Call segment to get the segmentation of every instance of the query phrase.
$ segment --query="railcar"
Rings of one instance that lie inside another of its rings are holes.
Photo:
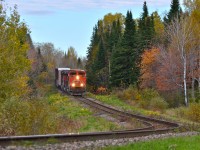
[[[73,95],[82,95],[85,91],[86,93],[86,72],[83,70],[78,69],[62,68],[56,68],[55,71],[55,83],[57,87],[61,89],[61,90],[69,93]]]

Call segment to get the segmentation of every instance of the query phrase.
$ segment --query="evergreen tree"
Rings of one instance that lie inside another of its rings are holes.
[[[95,90],[96,89],[100,86],[108,87],[110,72],[110,65],[112,52],[115,46],[118,42],[118,40],[121,36],[122,20],[124,20],[120,17],[124,17],[120,14],[117,14],[113,15],[109,13],[108,15],[104,16],[104,20],[99,20],[93,31],[92,40],[91,38],[91,43],[88,49],[86,68],[89,87],[91,87]]]
[[[164,18],[165,23],[170,23],[173,19],[178,17],[179,19],[182,12],[180,5],[179,0],[172,0],[170,10],[169,12]]]
[[[154,18],[153,14],[150,16],[149,17],[147,4],[148,3],[144,2],[143,9],[143,11],[140,18],[138,22],[138,29],[136,37],[137,50],[135,52],[135,64],[134,68],[135,76],[136,78],[134,79],[138,81],[136,83],[138,84],[139,81],[138,80],[140,76],[140,69],[141,59],[142,53],[143,53],[145,49],[150,49],[152,46],[152,42],[154,38],[155,34],[154,22]]]
[[[143,5],[143,9],[142,18],[144,21],[147,16],[148,18],[148,10],[146,0]]]
[[[79,57],[77,61],[77,68],[82,69],[83,69],[83,66],[81,58]]]
[[[125,86],[124,84],[124,80],[126,80],[125,77],[128,77],[127,74],[124,69],[126,69],[126,65],[125,67],[124,62],[125,61],[128,59],[124,58],[124,54],[125,50],[121,46],[121,41],[119,45],[117,45],[112,54],[111,63],[111,83],[112,87],[116,87]]]
[[[96,68],[95,67],[96,71],[97,71],[105,67],[106,67],[106,57],[105,59],[106,55],[105,57],[106,54],[103,43],[103,39],[101,38],[99,45],[99,49],[97,53],[95,64]]]
[[[131,11],[128,11],[126,16],[125,25],[125,31],[123,37],[121,41],[117,46],[115,51],[114,51],[112,56],[111,75],[111,81],[113,86],[120,86],[120,84],[124,85],[126,87],[131,84],[135,82],[134,77],[135,79],[135,75],[133,70],[135,61],[134,53],[135,49],[135,38],[136,30],[135,21],[133,20]]]
[[[148,14],[148,10],[146,2],[144,2],[143,8],[143,12],[140,19],[139,20],[139,31],[138,31],[140,39],[139,40],[140,44],[139,42],[139,48],[141,51],[141,53],[144,49],[148,48],[148,50],[151,46],[151,42],[153,38],[155,33],[154,24],[154,20],[153,15],[149,16]]]
[[[86,64],[87,78],[88,80],[87,81],[88,85],[93,85],[91,86],[95,85],[96,79],[95,75],[94,71],[95,73],[95,68],[94,64],[96,55],[97,48],[99,40],[98,30],[98,26],[96,24],[94,28],[93,27],[93,32],[92,34],[90,46],[88,47],[87,54],[87,60]],[[94,90],[95,87],[91,87],[94,88],[90,90]]]

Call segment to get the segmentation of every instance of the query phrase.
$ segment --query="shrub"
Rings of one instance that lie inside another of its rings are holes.
[[[99,87],[96,92],[96,94],[99,94],[104,95],[108,93],[108,90],[104,87]]]
[[[186,117],[188,113],[188,109],[187,108],[182,106],[183,107],[176,108],[174,109],[175,115],[176,117],[181,118],[186,118]]]
[[[165,99],[169,105],[170,108],[179,107],[183,105],[184,103],[184,97],[182,93],[183,92],[176,90],[178,91],[170,91],[160,92],[160,93]]]
[[[163,98],[159,97],[156,97],[152,98],[149,105],[149,109],[157,111],[155,110],[157,110],[161,112],[164,112],[165,110],[168,106],[168,104]]]
[[[159,97],[159,94],[156,90],[152,89],[143,89],[145,90],[141,91],[141,95],[143,100],[148,101],[149,101],[153,98],[155,97]]]
[[[189,119],[193,121],[200,122],[200,104],[198,103],[194,103],[190,105],[188,109],[188,115]]]
[[[57,117],[52,109],[54,108],[48,105],[47,101],[43,100],[23,101],[19,100],[15,98],[10,98],[12,99],[8,99],[1,105],[0,112],[0,121],[1,119],[0,127],[0,131],[1,135],[18,135],[39,134],[54,133],[56,132],[57,122]]]
[[[149,104],[149,102],[144,100],[141,100],[139,103],[139,107],[146,109],[148,108]]]
[[[159,95],[157,91],[153,89],[145,89],[139,93],[141,93],[141,100],[139,102],[139,106],[146,109],[150,109],[150,107],[152,110],[153,106],[153,105],[157,105],[155,103],[157,102],[151,102],[153,98],[163,99],[159,96]],[[156,100],[160,102],[158,103],[162,103],[160,101],[162,100]],[[150,105],[150,103],[151,104],[151,108]]]
[[[124,90],[118,90],[113,93],[117,95],[117,97],[119,97],[120,99],[127,100],[141,100],[141,96],[138,90],[136,90],[138,89],[132,86],[130,86],[130,87]]]

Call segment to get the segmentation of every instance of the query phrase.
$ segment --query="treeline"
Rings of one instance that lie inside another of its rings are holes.
[[[30,87],[32,87],[32,95],[34,96],[38,95],[43,96],[49,89],[54,84],[55,78],[55,68],[59,67],[63,68],[63,67],[75,69],[84,69],[86,59],[78,57],[77,53],[73,47],[69,47],[66,53],[59,49],[56,49],[52,43],[37,43],[32,47],[35,49],[32,49],[33,53],[28,57],[32,60],[32,69],[30,73],[29,71],[29,75],[30,79],[28,83],[29,83]]]
[[[200,91],[199,76],[199,53],[200,39],[199,35],[200,5],[200,1],[185,1],[186,10],[182,11],[179,0],[172,0],[170,9],[163,19],[162,19],[156,11],[149,15],[147,4],[148,3],[144,2],[142,12],[140,18],[134,19],[131,11],[127,11],[126,17],[119,13],[105,15],[103,19],[98,21],[97,25],[94,27],[90,45],[87,52],[87,61],[86,65],[89,88],[93,91],[97,90],[98,87],[113,88],[126,88],[132,84],[138,88],[153,88],[157,90],[161,93],[179,93],[181,97],[183,94],[184,96],[186,106],[188,103],[188,97],[192,100],[198,100],[198,92]],[[180,99],[176,105],[179,105]]]

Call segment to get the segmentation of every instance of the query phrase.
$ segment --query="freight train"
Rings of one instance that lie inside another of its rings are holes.
[[[86,91],[86,72],[83,70],[78,69],[62,68],[56,68],[55,71],[55,85],[63,91],[69,93],[73,95],[81,95],[85,93]]]

